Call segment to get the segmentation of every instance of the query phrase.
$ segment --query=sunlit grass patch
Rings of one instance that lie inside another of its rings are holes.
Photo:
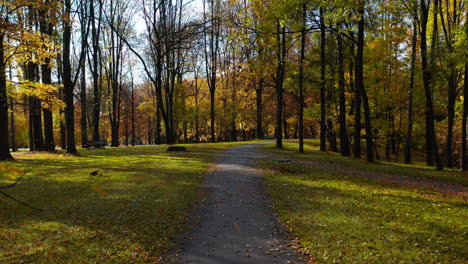
[[[15,154],[16,161],[2,164],[24,170],[26,175],[15,188],[4,190],[16,198],[45,211],[37,212],[4,198],[0,199],[0,263],[125,263],[158,262],[161,254],[171,248],[176,235],[188,229],[186,217],[195,203],[200,200],[198,189],[216,153],[239,143],[224,144],[199,144],[187,145],[188,152],[166,153],[167,146],[147,146],[80,150],[80,156],[74,157],[61,153],[21,153]],[[0,186],[10,183],[14,180],[0,174]]]
[[[273,199],[283,221],[298,238],[301,243],[319,263],[466,263],[468,259],[468,252],[466,245],[468,225],[466,221],[468,217],[466,201],[462,198],[448,197],[437,194],[424,194],[377,182],[343,174],[339,174],[307,168],[307,170],[296,165],[279,164],[274,162],[263,161],[261,165],[266,171],[265,179],[267,188]]]
[[[468,173],[459,171],[452,169],[446,169],[443,171],[438,171],[421,163],[408,164],[378,161],[372,163],[368,162],[364,159],[357,159],[350,157],[342,157],[339,153],[327,152],[322,152],[318,150],[317,144],[316,140],[306,140],[306,144],[304,145],[305,153],[298,153],[298,144],[295,142],[283,142],[284,149],[276,149],[272,144],[262,146],[262,149],[275,153],[287,156],[299,158],[305,160],[310,160],[323,163],[328,163],[349,166],[353,168],[361,169],[392,174],[403,175],[428,179],[442,180],[453,184],[468,185]]]

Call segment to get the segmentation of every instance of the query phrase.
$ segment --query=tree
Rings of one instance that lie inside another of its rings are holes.
[[[298,125],[299,135],[299,152],[304,152],[304,127],[303,129],[304,123],[304,94],[303,90],[304,82],[304,64],[305,52],[306,30],[307,6],[304,2],[302,5],[302,21],[301,40],[300,47],[299,70],[299,115]]]
[[[326,134],[327,130],[326,117],[326,78],[326,62],[325,53],[326,37],[325,16],[323,7],[320,7],[320,67],[320,151],[326,151]]]
[[[438,149],[438,146],[435,134],[434,120],[432,87],[433,83],[433,78],[432,80],[435,55],[435,51],[437,43],[437,21],[438,0],[434,0],[434,9],[437,12],[433,12],[433,35],[430,54],[428,54],[427,39],[427,26],[429,17],[430,5],[430,1],[422,0],[420,2],[420,10],[421,14],[420,19],[420,43],[424,88],[426,103],[426,137],[427,161],[428,165],[432,165],[434,160],[438,170],[442,170],[443,167]]]
[[[407,105],[407,117],[408,121],[407,130],[405,141],[404,154],[404,163],[411,163],[412,136],[413,130],[413,94],[416,64],[417,39],[418,33],[418,1],[416,0],[412,4],[411,15],[412,13],[412,31],[411,53],[410,72],[410,76],[408,88]]]
[[[209,15],[206,11],[206,2],[203,0],[203,16],[205,27],[203,38],[204,42],[205,63],[206,71],[206,76],[210,93],[210,120],[211,142],[216,142],[215,129],[215,98],[217,75],[220,37],[221,33],[221,2],[218,0],[208,1]]]
[[[81,113],[80,120],[81,134],[81,138],[82,148],[88,142],[87,119],[88,106],[87,105],[87,98],[86,75],[86,68],[84,65],[81,69],[80,82],[80,103]],[[86,54],[88,50],[87,30],[88,32],[91,20],[89,18],[89,5],[88,1],[81,1],[79,5],[79,20],[81,31],[80,30],[81,38],[81,46],[84,47],[83,50]]]
[[[350,151],[349,140],[347,131],[346,110],[345,85],[344,62],[343,38],[343,34],[341,31],[337,33],[337,41],[338,63],[338,75],[339,97],[339,120],[340,128],[339,132],[340,144],[340,153],[344,156],[350,156]],[[342,26],[338,23],[338,29],[340,30]]]
[[[468,43],[468,37],[465,40],[465,57],[464,82],[463,90],[464,98],[463,102],[462,125],[462,133],[461,160],[461,168],[464,172],[468,170],[468,164],[467,141],[467,126],[468,106],[468,102],[467,98],[468,94]],[[465,29],[465,33],[467,37],[468,35],[468,10],[466,16]]]
[[[64,112],[66,125],[66,145],[67,153],[73,154],[77,154],[75,138],[75,124],[74,89],[85,57],[84,46],[82,48],[78,62],[78,66],[75,74],[72,73],[71,52],[72,22],[71,12],[72,14],[72,5],[71,0],[64,0],[63,3],[63,39],[62,62],[63,72],[62,72],[65,109]]]

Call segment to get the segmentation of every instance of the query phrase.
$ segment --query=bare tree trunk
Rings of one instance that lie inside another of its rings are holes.
[[[420,42],[421,49],[421,53],[423,77],[424,88],[426,100],[426,144],[428,159],[428,163],[430,166],[433,157],[438,170],[442,170],[443,166],[439,155],[437,143],[435,135],[435,130],[433,108],[433,101],[431,88],[433,84],[432,75],[432,66],[434,57],[429,58],[427,44],[427,27],[429,11],[429,7],[426,2],[426,0],[421,0],[421,44]],[[437,12],[434,12],[434,19],[433,23],[434,27],[434,36],[437,32]],[[433,42],[431,46],[431,54],[435,53],[436,38],[433,38]],[[437,10],[438,0],[434,0],[434,10]]]
[[[129,122],[128,113],[126,113],[125,116],[124,124],[125,134],[125,146],[128,147],[129,143]]]
[[[44,150],[44,140],[42,130],[41,104],[40,99],[34,96],[29,96],[29,108],[30,130],[30,146],[30,151],[39,150]],[[28,62],[26,65],[26,79],[32,82],[36,82],[38,78],[36,69],[37,65],[32,62]]]
[[[148,131],[147,138],[148,144],[151,145],[152,143],[152,138],[153,138],[151,126],[151,120],[150,116],[148,116],[147,123],[148,130],[147,133]],[[157,141],[156,144],[158,144]]]
[[[4,39],[5,35],[2,33],[0,33],[0,133],[3,135],[8,135],[9,130],[8,127],[8,105],[7,101],[6,68],[4,56]],[[0,160],[8,160],[13,159],[10,152],[9,140],[7,136],[0,136]]]
[[[204,40],[205,62],[208,84],[210,92],[210,126],[211,142],[216,142],[215,129],[215,97],[217,76],[218,58],[219,50],[220,28],[220,21],[218,12],[220,3],[219,0],[212,0],[210,8],[210,15],[211,25],[209,29],[209,34],[204,36]],[[203,5],[204,13],[203,11],[204,21],[207,21],[205,6],[205,1],[203,1]],[[207,37],[209,40],[209,47],[207,42]],[[208,53],[208,49],[209,48],[209,55]],[[206,29],[205,32],[206,35]]]
[[[418,25],[417,26],[418,18],[417,14],[418,10],[418,4],[417,0],[415,0],[413,4],[413,26],[412,47],[411,56],[410,77],[408,89],[407,94],[408,92],[407,103],[407,131],[405,140],[404,155],[404,163],[411,163],[412,161],[411,157],[412,145],[413,118],[413,111],[412,107],[413,103],[413,94],[415,73],[416,63],[417,41],[417,37]]]
[[[287,119],[287,115],[286,110],[285,103],[283,100],[283,108],[282,106],[283,111],[283,115],[282,119],[283,123],[283,129],[284,133],[283,137],[287,139],[289,138],[288,125]]]
[[[321,82],[320,91],[320,151],[326,151],[326,130],[327,132],[326,123],[326,96],[325,92],[326,86],[326,79],[325,81],[326,73],[325,47],[326,36],[324,17],[324,11],[322,7],[320,7],[320,84]]]
[[[65,0],[64,3],[65,7],[65,11],[63,31],[63,71],[64,93],[65,110],[66,130],[67,153],[73,154],[77,154],[75,142],[74,127],[74,105],[73,90],[74,86],[72,78],[71,65],[70,58],[71,36],[71,21],[70,23],[71,15],[70,17],[71,9],[71,0]]]
[[[304,64],[305,52],[306,30],[306,26],[307,8],[305,2],[302,6],[302,23],[301,42],[299,68],[299,104],[298,123],[299,145],[299,152],[304,153],[304,95],[303,91],[304,75]]]
[[[453,65],[449,65],[449,68],[451,68],[448,84],[448,88],[447,93],[448,91],[447,114],[448,114],[447,119],[447,132],[446,153],[446,166],[449,168],[453,168],[453,127],[455,123],[455,110],[456,92],[457,88],[456,75],[456,70]]]
[[[276,36],[277,40],[277,61],[276,86],[277,107],[276,120],[276,131],[275,129],[276,137],[276,148],[283,148],[282,138],[282,125],[283,117],[282,119],[283,109],[283,86],[285,71],[285,63],[286,43],[285,36],[286,38],[285,25],[281,26],[279,21],[277,21],[277,32]]]
[[[14,106],[15,102],[13,98],[10,98],[10,104],[11,108],[10,117],[11,135],[11,146],[12,152],[16,152],[18,150],[16,142],[16,132],[15,123],[14,110]]]
[[[199,122],[199,97],[198,78],[198,72],[196,72],[195,75],[195,116],[195,142],[200,142]]]
[[[354,104],[355,108],[354,113],[354,123],[353,144],[354,142],[353,149],[353,155],[356,159],[361,157],[361,98],[360,85],[358,85],[357,80],[358,71],[357,60],[356,62],[356,66],[354,67],[355,73],[355,78],[356,84],[354,88],[355,90],[355,97]]]
[[[340,151],[341,155],[346,156],[350,156],[350,148],[348,135],[347,131],[346,112],[345,84],[344,67],[343,44],[342,33],[337,34],[338,61],[338,65],[339,99],[339,106],[340,104],[339,113],[339,120],[340,128],[339,132],[340,142]],[[341,25],[338,26],[341,27]]]
[[[55,149],[54,139],[53,132],[53,118],[51,106],[49,105],[50,109],[43,108],[44,130],[44,149],[48,151],[54,151]],[[46,20],[50,17],[44,12],[40,12],[40,29],[41,33],[49,36],[53,36],[53,25]],[[41,65],[42,75],[42,83],[50,85],[52,82],[52,71],[50,65],[50,59],[46,57],[45,63]],[[52,102],[48,102],[49,104]]]
[[[467,141],[467,128],[468,106],[468,100],[465,98],[468,98],[468,37],[465,41],[466,48],[465,46],[465,65],[463,94],[465,99],[464,98],[463,104],[462,127],[462,135],[461,158],[461,167],[462,171],[468,171],[468,164]],[[467,10],[466,15],[465,30],[467,36],[468,34],[468,12]]]
[[[159,106],[160,102],[157,102],[156,113],[156,123],[155,127],[156,131],[156,144],[159,145],[163,143],[161,137],[161,113],[160,108]]]
[[[102,8],[101,3],[99,6],[99,17],[96,19],[95,14],[95,0],[90,0],[90,17],[91,21],[92,55],[92,65],[91,69],[93,82],[93,131],[93,140],[100,140],[100,131],[99,126],[100,122],[101,100],[99,80],[100,78],[100,58],[99,37],[101,29]],[[99,20],[98,24],[96,27],[96,20]]]
[[[327,119],[327,136],[329,143],[330,151],[334,152],[338,152],[337,144],[337,140],[336,133],[334,129],[333,123],[331,119]]]
[[[264,87],[263,80],[263,78],[261,78],[256,89],[255,88],[256,96],[256,138],[259,139],[263,139],[264,137],[263,124],[263,104],[262,99]]]
[[[84,65],[81,69],[80,84],[80,103],[81,113],[80,120],[81,134],[81,138],[82,148],[86,144],[88,140],[87,125],[87,102],[86,79],[86,68]],[[87,23],[88,25],[87,1],[82,1],[79,8],[80,8],[81,45],[82,50],[85,52],[87,51]]]
[[[366,135],[366,149],[367,161],[372,162],[374,161],[373,147],[372,140],[372,130],[370,113],[370,109],[369,105],[366,91],[364,86],[363,73],[363,68],[364,34],[365,20],[364,22],[365,10],[365,0],[360,0],[358,8],[358,13],[360,16],[358,23],[358,37],[357,46],[356,69],[356,83],[357,85],[356,90],[360,90],[359,91],[361,95],[364,108]]]
[[[135,115],[135,93],[134,88],[133,75],[132,75],[131,94],[131,127],[132,131],[131,138],[131,145],[134,146],[135,146],[136,134]]]

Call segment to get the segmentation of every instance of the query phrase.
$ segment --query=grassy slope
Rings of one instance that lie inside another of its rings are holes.
[[[80,157],[71,157],[66,155],[42,153],[36,154],[17,154],[17,162],[0,164],[0,165],[24,169],[27,173],[24,179],[14,188],[6,191],[10,194],[37,207],[47,209],[43,212],[36,212],[0,197],[0,263],[128,263],[157,262],[160,255],[170,247],[175,236],[187,228],[185,216],[193,204],[199,200],[198,188],[207,170],[209,163],[213,161],[215,154],[233,144],[201,144],[188,146],[190,152],[182,153],[165,153],[166,146],[144,146],[140,147],[96,150],[83,150]],[[5,174],[0,173],[0,186],[12,181]],[[99,170],[102,176],[93,176],[89,173]]]
[[[300,242],[319,263],[468,263],[468,252],[466,245],[468,225],[466,221],[468,217],[466,201],[461,198],[449,197],[436,193],[424,193],[408,189],[391,186],[378,182],[356,177],[300,167],[296,165],[264,161],[261,165],[266,171],[266,184],[284,223],[297,235]],[[307,158],[314,160],[344,162],[341,158],[320,153],[307,154]],[[343,163],[355,166],[364,166],[358,161],[350,159]],[[269,149],[277,153],[293,155],[292,150],[277,151]],[[394,167],[387,167],[388,171]]]

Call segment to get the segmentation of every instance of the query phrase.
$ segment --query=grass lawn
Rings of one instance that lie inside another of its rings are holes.
[[[403,175],[428,179],[433,179],[442,180],[454,184],[468,186],[468,173],[452,169],[446,169],[442,171],[438,171],[431,167],[426,166],[423,162],[418,162],[411,164],[397,163],[382,161],[378,161],[371,163],[366,161],[364,154],[361,160],[349,157],[344,157],[337,153],[318,151],[318,140],[306,140],[304,145],[305,153],[298,153],[298,143],[294,142],[283,142],[284,149],[280,150],[273,148],[272,145],[266,145],[262,146],[263,149],[268,151],[287,156],[298,158],[305,160],[311,160],[326,163],[337,163],[355,168],[387,173],[392,174]]]
[[[358,177],[302,167],[297,165],[263,160],[260,164],[265,170],[265,179],[267,188],[273,199],[282,221],[295,234],[302,245],[318,263],[468,263],[468,250],[466,243],[468,236],[468,204],[463,198],[448,196],[434,192],[420,192]],[[288,149],[281,151],[272,150],[270,146],[264,147],[278,153],[327,162],[337,159],[335,162],[343,162],[341,157],[322,153],[310,153],[303,155],[292,154],[297,145],[285,144]],[[348,158],[345,162],[353,166],[363,166],[368,163]],[[386,167],[390,171],[398,165],[383,164],[374,166]],[[440,178],[447,179],[452,177],[445,176]],[[410,169],[416,171],[416,167]],[[397,173],[401,169],[395,169]]]
[[[10,168],[11,172],[9,177],[4,169],[0,174],[0,186],[11,183],[20,169],[25,171],[26,175],[15,188],[3,190],[13,196],[45,211],[39,213],[0,196],[0,263],[127,263],[158,262],[160,256],[172,246],[173,239],[181,232],[187,230],[186,216],[194,204],[200,200],[198,189],[216,153],[238,143],[227,144],[201,144],[187,145],[189,152],[181,153],[165,153],[167,146],[147,146],[90,150],[81,150],[79,157],[58,154],[42,153],[17,153],[15,162],[0,163],[0,166]]]

